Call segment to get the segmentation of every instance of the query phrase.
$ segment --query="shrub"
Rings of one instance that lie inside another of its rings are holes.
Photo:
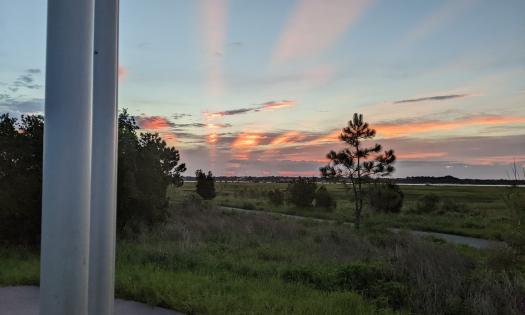
[[[197,182],[196,187],[196,191],[202,198],[206,200],[210,200],[216,197],[215,186],[215,181],[211,172],[210,170],[206,176],[202,170],[197,170],[196,173],[196,178]]]
[[[244,201],[242,205],[242,208],[248,210],[256,210],[256,206],[251,202],[248,201]]]
[[[321,186],[317,191],[315,197],[316,208],[317,207],[319,207],[327,209],[332,209],[336,207],[336,202],[325,186]]]
[[[440,210],[443,212],[462,212],[464,209],[465,211],[465,205],[457,202],[452,199],[446,198],[448,199],[444,199],[441,203]]]
[[[440,200],[439,196],[436,195],[432,193],[431,193],[421,196],[417,201],[415,207],[415,211],[419,213],[429,213],[437,211],[439,206]]]
[[[288,185],[289,202],[296,206],[305,207],[311,207],[315,198],[316,190],[318,185],[313,181],[303,178],[298,178]]]
[[[376,182],[371,185],[369,192],[369,205],[372,210],[377,211],[389,213],[400,213],[403,203],[404,195],[400,188],[397,184],[390,182]]]
[[[284,201],[284,193],[280,190],[276,188],[277,189],[271,190],[267,193],[268,199],[270,203],[271,204],[275,206],[279,206],[283,205]]]
[[[203,204],[203,198],[199,195],[195,193],[190,193],[183,199],[182,204],[181,204],[183,208],[189,209],[193,209],[198,210],[202,208]]]

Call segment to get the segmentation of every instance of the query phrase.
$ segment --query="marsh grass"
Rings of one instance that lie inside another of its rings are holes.
[[[363,222],[370,227],[384,228],[389,227],[405,228],[448,233],[498,240],[505,240],[507,232],[513,227],[513,213],[505,203],[504,197],[508,192],[508,187],[452,186],[434,186],[404,185],[400,188],[404,195],[404,202],[400,214],[384,214],[375,212],[365,208]],[[273,206],[266,198],[268,191],[275,189],[286,190],[287,184],[271,183],[217,183],[217,197],[214,202],[219,205],[241,208],[247,205],[249,209],[336,220],[342,222],[353,220],[353,196],[348,193],[344,185],[336,184],[329,184],[325,186],[337,202],[337,207],[332,211],[311,207],[303,208],[285,204],[281,206]],[[428,213],[416,213],[412,210],[416,208],[419,198],[432,193],[440,198],[436,211]],[[182,199],[194,190],[194,183],[185,183],[181,189],[171,190],[169,194],[172,200],[176,201]]]
[[[145,229],[139,234],[118,241],[117,251],[116,296],[178,310],[190,314],[474,314],[484,310],[485,314],[520,314],[524,289],[523,280],[515,265],[504,265],[496,268],[489,263],[488,253],[414,238],[405,234],[394,234],[375,228],[356,233],[346,225],[330,224],[279,218],[263,214],[246,214],[223,211],[199,200],[181,198],[172,204],[169,221],[164,224]],[[7,247],[0,252],[0,285],[38,284],[38,255],[28,249]]]

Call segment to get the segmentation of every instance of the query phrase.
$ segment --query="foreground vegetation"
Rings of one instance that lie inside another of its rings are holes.
[[[524,311],[525,286],[520,262],[514,262],[505,249],[483,252],[381,231],[365,230],[357,233],[343,225],[287,220],[266,215],[239,214],[218,209],[211,204],[192,195],[181,199],[170,207],[170,217],[166,223],[151,230],[144,229],[142,233],[119,240],[117,254],[116,292],[118,297],[136,300],[193,314],[406,314],[519,314]],[[5,247],[0,252],[0,285],[38,284],[38,255],[27,248]]]
[[[499,240],[503,240],[506,233],[514,222],[511,211],[504,201],[504,197],[510,189],[506,187],[403,185],[399,187],[404,195],[404,202],[400,213],[385,213],[375,212],[365,207],[364,212],[364,223],[368,228],[391,227],[405,228],[448,233]],[[352,195],[347,193],[345,186],[341,184],[330,184],[324,185],[336,201],[337,206],[334,210],[312,207],[299,207],[286,203],[280,206],[276,206],[270,203],[267,196],[269,191],[276,189],[286,192],[287,184],[273,183],[227,183],[221,182],[216,184],[217,195],[215,202],[219,205],[241,208],[251,210],[259,210],[327,219],[331,219],[342,222],[353,222],[353,203]],[[421,198],[428,195],[433,195],[438,197],[436,208],[430,211],[421,211],[416,207]],[[177,200],[195,191],[194,183],[188,182],[184,186],[169,194],[171,198]]]

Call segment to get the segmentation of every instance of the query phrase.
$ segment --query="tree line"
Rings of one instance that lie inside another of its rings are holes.
[[[118,118],[118,174],[117,197],[117,231],[119,235],[128,231],[134,231],[164,220],[168,215],[168,204],[167,189],[169,185],[181,186],[183,182],[181,175],[186,169],[185,163],[180,163],[180,153],[174,148],[169,146],[155,133],[143,132],[137,134],[138,127],[133,116],[123,109]],[[42,170],[44,118],[38,115],[22,116],[19,120],[6,114],[1,114],[0,119],[0,242],[20,243],[38,246],[40,240],[41,218]],[[73,150],[75,143],[69,144]]]

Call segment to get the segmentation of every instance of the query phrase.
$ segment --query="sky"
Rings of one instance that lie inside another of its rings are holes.
[[[179,149],[191,176],[196,169],[212,170],[215,175],[260,176],[317,176],[328,152],[342,147],[337,135],[356,111],[378,132],[374,141],[395,150],[397,157],[395,177],[452,175],[463,178],[508,178],[511,163],[525,166],[525,0],[457,0],[325,0],[121,0],[120,25],[119,107],[128,109],[144,132],[158,132],[169,144]],[[0,0],[0,113],[7,112],[14,116],[25,114],[44,114],[45,90],[46,0],[9,1]]]

